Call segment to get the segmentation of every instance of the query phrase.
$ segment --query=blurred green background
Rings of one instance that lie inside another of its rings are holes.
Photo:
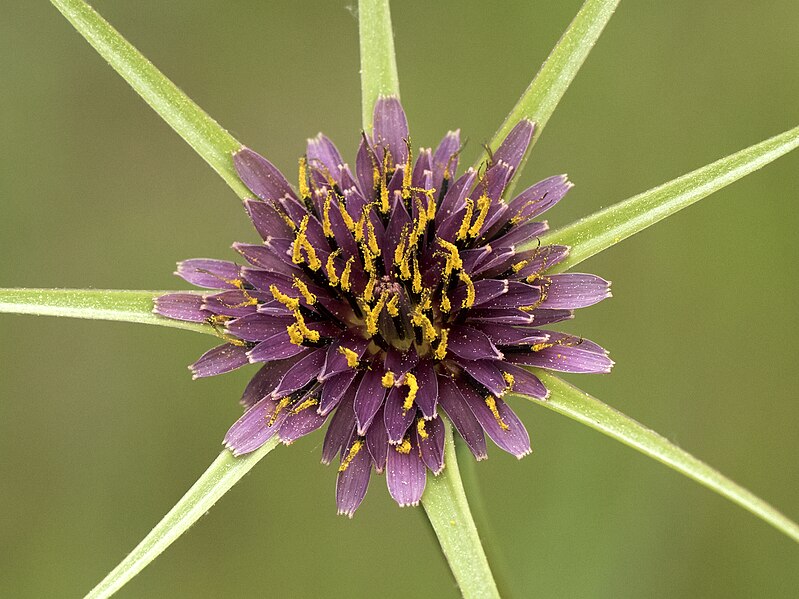
[[[583,265],[614,281],[614,299],[582,312],[568,329],[604,344],[618,363],[612,375],[570,379],[669,438],[799,519],[797,363],[799,244],[799,154],[793,154]],[[0,597],[77,597],[92,587],[143,537],[217,455],[224,432],[239,414],[238,397],[250,371],[192,383],[186,366],[213,343],[209,337],[139,325],[0,315]],[[0,286],[162,289],[187,287],[171,275],[176,260],[197,256],[231,258],[230,242],[255,238],[233,193],[124,83],[47,2],[5,2],[0,27],[2,144],[0,164]],[[799,551],[794,543],[741,509],[626,447],[536,405],[516,406],[533,439],[535,454],[519,462],[496,449],[476,469],[491,530],[487,535],[498,574],[510,580],[508,597],[791,597],[799,586]],[[567,171],[577,186],[548,218],[556,226],[799,124],[799,5],[793,0],[746,2],[624,1],[537,145],[522,183]],[[334,515],[334,469],[320,465],[320,433],[270,455],[201,522],[120,593],[119,597],[369,597],[458,596],[421,511],[394,507],[380,478],[374,479],[366,501],[352,521]],[[291,173],[308,137],[323,129],[352,158],[360,124],[357,23],[347,2],[224,2],[96,0],[95,7],[232,133]],[[491,3],[395,1],[394,19],[401,86],[415,144],[433,145],[448,128],[462,127],[471,159],[496,128],[581,4],[578,0]]]

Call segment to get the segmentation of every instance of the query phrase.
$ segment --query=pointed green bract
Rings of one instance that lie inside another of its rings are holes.
[[[379,96],[392,96],[399,97],[399,86],[389,5],[388,0],[359,0],[358,9],[361,73],[362,107],[363,129],[371,134],[374,106]]]
[[[489,148],[494,152],[514,126],[524,118],[537,123],[533,138],[519,167],[517,173],[522,170],[530,150],[537,140],[555,109],[598,39],[614,12],[620,0],[586,0],[526,90],[489,143]],[[506,191],[506,197],[512,197],[513,181]]]
[[[162,294],[175,292],[154,291],[104,290],[88,289],[0,289],[0,313],[8,313],[53,316],[100,320],[120,321],[156,325],[213,334],[215,329],[208,325],[169,319],[153,313],[154,299]]]
[[[169,512],[126,558],[85,597],[88,599],[97,599],[110,597],[150,563],[197,521],[256,464],[279,444],[278,438],[273,438],[254,452],[242,457],[234,457],[230,451],[225,449],[190,489]]]
[[[561,272],[604,250],[770,163],[799,146],[799,126],[788,131],[726,157],[655,188],[613,205],[541,237],[540,244],[561,244],[571,247],[566,259],[552,268],[550,272]],[[539,244],[537,240],[530,243],[528,247]]]
[[[536,404],[541,405],[597,430],[631,447],[705,486],[754,514],[799,543],[799,526],[767,503],[657,433],[559,378],[540,369],[532,369],[552,394],[547,400],[531,400]]]
[[[425,491],[422,497],[422,504],[426,514],[434,530],[463,596],[478,598],[499,598],[499,594],[469,508],[459,472],[451,424],[445,422],[446,427],[445,450],[445,469],[437,476],[428,475]]]
[[[244,198],[252,195],[237,177],[232,161],[232,154],[241,148],[241,144],[198,106],[93,9],[83,0],[50,0],[94,48],[128,83],[227,183],[239,197]]]

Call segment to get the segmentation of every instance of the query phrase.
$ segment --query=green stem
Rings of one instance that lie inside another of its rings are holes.
[[[229,450],[225,449],[206,471],[170,511],[121,563],[87,595],[85,599],[97,599],[110,597],[151,562],[184,533],[198,520],[232,487],[257,463],[280,443],[275,437],[256,451],[243,457],[235,458]]]
[[[799,526],[766,502],[652,430],[557,377],[535,368],[534,372],[552,393],[548,400],[534,402],[597,430],[633,448],[696,481],[754,514],[799,543]]]
[[[162,118],[220,175],[240,198],[249,197],[250,193],[237,176],[232,161],[232,154],[241,148],[241,144],[207,114],[161,72],[88,4],[81,0],[51,0],[52,4],[67,18],[74,27],[95,49]]]
[[[565,260],[552,268],[549,272],[561,272],[610,247],[768,164],[799,146],[799,126],[747,148],[657,187],[606,208],[541,237],[540,244],[562,244],[570,247],[570,252]],[[536,240],[526,246],[531,247],[537,244]]]
[[[507,135],[520,120],[527,119],[534,121],[536,125],[534,136],[516,174],[523,169],[530,151],[573,80],[613,14],[620,0],[586,0],[528,87],[489,143],[492,151],[496,150]],[[513,189],[509,187],[505,197],[511,197]]]
[[[100,320],[120,321],[156,325],[194,331],[215,335],[214,329],[209,325],[169,319],[153,313],[153,300],[160,295],[175,292],[158,291],[103,290],[87,289],[0,289],[0,313],[8,313],[55,316]]]
[[[392,96],[399,97],[399,86],[389,5],[388,0],[360,0],[358,9],[361,69],[362,108],[363,129],[369,134],[372,130],[372,122],[374,106],[379,96]]]
[[[445,442],[445,469],[437,477],[429,476],[422,500],[422,504],[463,596],[468,599],[473,598],[498,598],[499,594],[469,508],[459,471],[451,425],[446,423],[447,436]]]

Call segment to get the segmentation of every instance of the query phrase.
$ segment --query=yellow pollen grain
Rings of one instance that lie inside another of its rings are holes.
[[[357,368],[359,364],[360,358],[356,352],[346,347],[340,346],[337,351],[344,356],[347,362],[348,367],[353,368]]]
[[[478,237],[481,230],[484,224],[491,205],[491,199],[485,195],[481,195],[477,202],[477,207],[479,211],[478,215],[468,232],[468,235],[472,237]]]
[[[428,196],[427,217],[428,222],[435,220],[436,208],[436,204],[434,199]],[[436,189],[430,189],[431,195],[433,195]]]
[[[388,388],[393,387],[395,380],[395,376],[392,371],[388,370],[381,379],[381,383],[383,387]]]
[[[350,256],[347,261],[344,269],[341,275],[340,280],[341,288],[345,291],[350,291],[350,275],[351,271],[355,258],[352,256]]]
[[[336,286],[339,282],[339,278],[337,273],[336,273],[334,261],[337,256],[341,253],[341,249],[337,249],[327,257],[326,270],[329,282],[332,286]]]
[[[503,377],[507,384],[507,390],[505,391],[511,391],[515,383],[515,378],[511,373],[507,372],[503,372]]]
[[[389,197],[389,192],[388,187],[385,183],[381,177],[380,184],[380,209],[383,214],[388,214],[390,210]]]
[[[338,206],[341,215],[346,227],[349,231],[354,232],[356,228],[356,224],[345,207],[343,202],[339,202]]]
[[[474,284],[469,276],[464,270],[459,273],[459,280],[465,284],[466,286],[467,295],[464,299],[462,303],[462,308],[469,308],[473,306],[476,296]]]
[[[298,180],[300,195],[302,199],[310,198],[310,190],[308,185],[307,172],[307,161],[305,157],[301,157],[299,160],[299,170]]]
[[[500,414],[497,406],[496,399],[493,395],[486,396],[485,402],[501,429],[505,430],[509,430],[510,427],[505,423]]]
[[[404,377],[403,384],[408,387],[407,394],[403,404],[403,414],[405,414],[412,406],[418,392],[419,387],[417,379],[413,373],[407,373]]]
[[[406,455],[410,454],[411,446],[410,441],[407,436],[401,443],[394,448],[396,452]]]
[[[456,238],[458,240],[462,240],[466,239],[468,233],[470,228],[474,207],[474,202],[470,198],[466,198],[466,211],[463,218],[461,225],[457,233]]]
[[[376,283],[376,278],[372,272],[365,288],[363,292],[363,300],[367,302],[371,302],[374,298],[374,291]]]
[[[349,466],[352,461],[362,448],[364,443],[362,439],[357,439],[350,448],[347,455],[341,464],[339,468],[339,472],[345,471]]]
[[[442,329],[440,332],[440,341],[433,355],[436,360],[442,360],[446,355],[447,346],[448,338],[448,329]]]
[[[306,235],[307,227],[309,220],[309,215],[305,215],[302,220],[299,228],[296,233],[293,249],[292,260],[295,264],[301,264],[303,260],[301,251],[307,241]]]
[[[422,290],[422,279],[417,257],[414,254],[412,263],[413,265],[413,275],[412,288],[413,292],[419,294]]]
[[[276,285],[272,284],[269,289],[275,299],[282,304],[286,306],[289,310],[294,311],[299,309],[300,304],[298,298],[294,298],[283,293],[278,289]]]
[[[421,439],[429,439],[429,434],[426,430],[425,425],[425,421],[423,418],[419,418],[417,422],[417,433]]]
[[[395,249],[394,256],[394,261],[396,264],[400,264],[404,261],[405,257],[405,247],[408,235],[408,227],[409,226],[405,225],[402,230],[400,234],[399,242]]]
[[[375,257],[380,256],[381,252],[380,248],[377,241],[375,230],[374,226],[371,220],[367,215],[366,219],[366,223],[368,235],[368,246],[370,250]]]
[[[274,411],[271,415],[268,420],[267,426],[273,426],[279,415],[288,405],[290,402],[290,395],[281,399],[277,405]]]
[[[301,280],[295,276],[293,282],[293,286],[298,289],[309,305],[312,305],[316,303],[317,297],[311,292],[306,284]]]
[[[408,146],[408,157],[403,167],[402,196],[405,200],[410,197],[412,182],[412,149],[409,143]]]

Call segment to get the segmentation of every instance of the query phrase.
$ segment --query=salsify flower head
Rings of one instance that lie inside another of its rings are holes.
[[[389,493],[401,506],[419,504],[429,470],[434,476],[444,469],[444,413],[478,460],[487,457],[485,434],[500,448],[520,458],[531,451],[527,430],[502,397],[509,391],[545,400],[549,391],[525,365],[565,372],[604,373],[613,365],[603,348],[585,339],[541,328],[573,317],[573,310],[597,303],[610,295],[608,282],[591,274],[547,274],[547,270],[567,257],[568,247],[534,243],[548,224],[533,219],[559,201],[572,186],[565,176],[554,176],[529,187],[510,201],[503,197],[531,141],[535,123],[521,120],[483,166],[456,176],[461,144],[458,131],[448,133],[434,151],[422,148],[414,158],[405,114],[397,98],[381,98],[375,106],[373,135],[363,134],[353,173],[330,140],[321,134],[308,141],[306,156],[300,159],[297,189],[266,159],[246,147],[233,156],[239,176],[256,197],[243,203],[264,244],[233,244],[249,265],[207,258],[179,262],[177,274],[191,283],[214,292],[168,294],[157,299],[155,312],[170,318],[211,324],[226,343],[207,351],[191,368],[195,378],[221,374],[251,363],[263,363],[242,394],[246,412],[228,431],[224,443],[236,455],[251,453],[275,435],[286,445],[328,423],[321,459],[328,464],[339,456],[336,496],[339,513],[352,515],[364,498],[372,471],[386,474]]]

